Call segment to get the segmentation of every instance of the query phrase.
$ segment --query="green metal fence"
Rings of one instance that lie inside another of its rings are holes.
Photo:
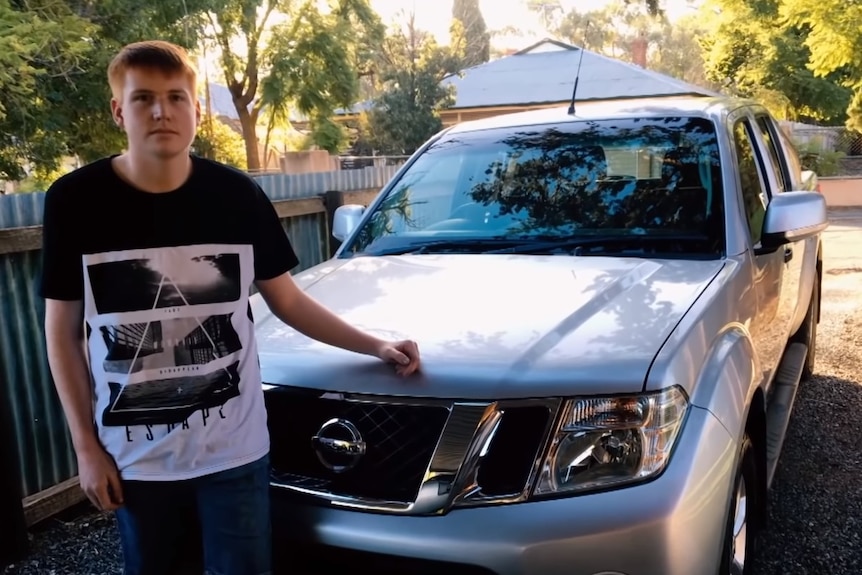
[[[18,467],[21,472],[22,489],[25,496],[41,491],[75,475],[75,460],[60,404],[56,397],[45,357],[45,348],[42,320],[44,316],[44,304],[37,295],[36,286],[41,257],[37,250],[0,256],[0,318],[0,357],[2,361],[2,380],[7,384],[1,401],[7,402],[18,449]]]

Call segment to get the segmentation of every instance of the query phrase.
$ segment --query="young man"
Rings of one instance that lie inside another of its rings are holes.
[[[100,510],[116,510],[127,575],[164,575],[172,571],[187,516],[192,514],[199,524],[208,574],[258,575],[270,572],[268,456],[269,439],[248,296],[253,283],[278,318],[314,339],[392,363],[399,374],[410,375],[419,368],[419,352],[414,341],[383,341],[349,326],[297,288],[289,272],[298,262],[269,199],[248,175],[189,154],[200,118],[195,71],[183,49],[165,42],[146,42],[125,46],[108,68],[113,118],[128,137],[127,152],[92,163],[58,179],[45,195],[42,294],[46,301],[45,325],[48,359],[73,440],[82,490]]]

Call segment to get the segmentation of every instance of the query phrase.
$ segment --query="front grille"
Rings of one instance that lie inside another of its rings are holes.
[[[324,398],[301,393],[293,393],[285,387],[266,391],[266,398],[271,445],[271,460],[273,473],[281,482],[334,495],[392,502],[408,503],[414,501],[450,411],[440,406],[370,403]],[[365,454],[352,469],[338,474],[321,464],[311,440],[324,423],[334,418],[346,419],[357,428],[367,446]]]

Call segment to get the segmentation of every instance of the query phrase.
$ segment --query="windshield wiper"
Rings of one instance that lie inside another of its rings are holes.
[[[512,245],[489,251],[483,253],[520,254],[544,254],[559,250],[572,251],[577,255],[593,253],[606,253],[610,248],[623,249],[628,247],[660,253],[687,253],[709,251],[709,237],[702,234],[623,234],[619,235],[562,236],[557,239],[549,239],[546,235],[540,239],[523,240]]]
[[[561,236],[553,239],[549,236],[506,238],[473,238],[434,240],[417,242],[366,252],[365,255],[374,256],[443,253],[521,254],[545,254],[557,251],[575,252],[576,255],[588,255],[592,253],[602,253],[612,249],[624,249],[628,247],[655,253],[690,253],[711,252],[708,236],[701,234],[672,234],[666,235],[632,234],[620,235],[586,235]]]
[[[437,253],[486,253],[490,250],[509,248],[523,244],[523,239],[503,238],[486,238],[482,239],[472,238],[435,240],[414,242],[408,244],[366,252],[367,255],[378,256]]]

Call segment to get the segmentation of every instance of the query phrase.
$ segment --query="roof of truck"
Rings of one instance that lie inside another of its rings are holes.
[[[701,116],[706,117],[745,104],[744,100],[721,96],[668,96],[633,99],[575,102],[575,115],[568,115],[568,106],[560,106],[528,111],[505,114],[483,119],[459,123],[450,129],[449,134],[491,129],[532,125],[555,124],[587,120],[659,116]]]

